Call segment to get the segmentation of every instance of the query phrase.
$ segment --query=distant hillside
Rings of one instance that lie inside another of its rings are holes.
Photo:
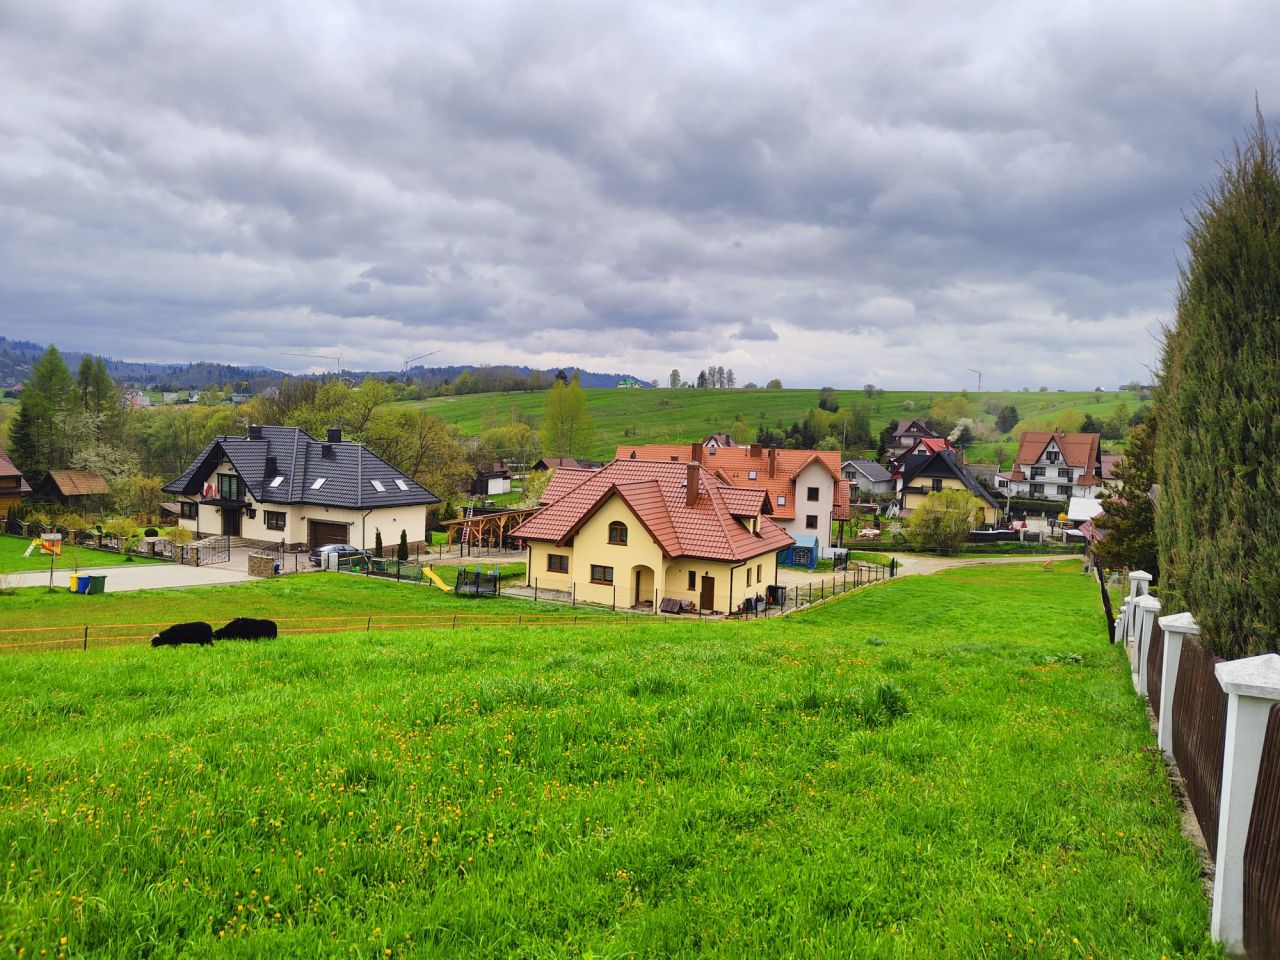
[[[278,384],[290,373],[256,365],[243,366],[209,362],[175,363],[136,362],[105,358],[108,371],[112,377],[129,385],[161,389],[193,389],[247,382],[251,393]],[[20,382],[30,375],[32,365],[45,350],[45,345],[23,340],[13,340],[0,335],[0,388]],[[452,365],[440,367],[413,367],[410,376],[428,382],[454,381],[465,373],[508,371],[515,375],[528,378],[536,369],[525,366]],[[630,375],[618,373],[598,373],[567,366],[567,374],[578,373],[584,387],[612,388]],[[343,375],[359,380],[368,375],[383,378],[403,375],[401,370],[364,371],[344,370]],[[68,365],[74,372],[84,353],[59,347]],[[556,376],[556,368],[536,371],[548,382]]]
[[[739,416],[754,428],[785,426],[802,419],[819,402],[817,389],[752,390],[732,389],[708,390],[663,388],[644,390],[600,389],[588,391],[588,410],[596,428],[591,457],[609,460],[619,444],[687,442],[731,429]],[[1098,417],[1110,415],[1121,403],[1132,413],[1142,402],[1137,394],[1118,391],[1073,391],[1069,392],[968,392],[980,411],[990,403],[1015,405],[1023,422],[1031,426],[1047,425],[1060,413],[1072,409]],[[508,419],[513,407],[540,423],[546,397],[535,393],[486,393],[436,398],[414,403],[476,435],[487,426]],[[866,408],[875,433],[892,420],[925,416],[933,399],[954,397],[957,391],[888,391],[871,400],[861,390],[841,390],[836,392],[842,410],[855,403]],[[1017,443],[1007,440],[979,445],[970,455],[973,460],[994,459],[997,447],[1003,447],[1007,459],[1014,454]]]

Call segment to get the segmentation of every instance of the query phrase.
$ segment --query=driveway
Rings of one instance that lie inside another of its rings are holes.
[[[228,569],[228,565],[194,567],[173,563],[140,563],[84,569],[81,574],[104,575],[106,579],[104,586],[106,592],[125,592],[152,589],[221,585],[252,580],[246,570]],[[49,572],[11,573],[5,578],[11,587],[39,587],[49,585]],[[54,573],[54,586],[65,590],[68,586],[70,571],[60,570]]]

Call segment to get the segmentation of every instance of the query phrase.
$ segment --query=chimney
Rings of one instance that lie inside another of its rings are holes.
[[[749,457],[757,459],[761,457],[763,449],[762,445],[758,443],[753,443],[749,445]]]
[[[697,502],[699,494],[700,466],[696,463],[687,463],[686,494],[686,507],[693,507]]]
[[[700,443],[695,441],[691,443],[691,461],[694,463],[701,463],[702,460],[703,448]]]
[[[333,444],[340,443],[342,440],[342,433],[341,428],[329,428],[328,433],[328,443]]]
[[[249,425],[249,440],[259,440],[263,439],[263,431],[261,425]]]
[[[276,456],[267,456],[265,460],[264,476],[274,478],[278,473],[278,464]]]
[[[776,459],[777,449],[774,447],[770,447],[768,451],[768,466],[769,464],[768,474],[770,478],[774,478],[776,471]]]

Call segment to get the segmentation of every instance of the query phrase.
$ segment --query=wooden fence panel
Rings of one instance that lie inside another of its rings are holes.
[[[1259,775],[1244,856],[1244,939],[1248,955],[1255,960],[1280,957],[1280,704],[1271,709],[1260,762]]]
[[[1216,857],[1217,835],[1225,740],[1225,722],[1228,697],[1217,682],[1213,667],[1222,660],[1206,652],[1189,636],[1183,645],[1174,697],[1172,722],[1174,755],[1185,782],[1188,795],[1210,852]]]
[[[1147,693],[1151,709],[1158,720],[1159,716],[1164,656],[1164,641],[1163,632],[1157,620],[1152,627],[1152,633],[1149,644],[1146,668],[1147,682]]]

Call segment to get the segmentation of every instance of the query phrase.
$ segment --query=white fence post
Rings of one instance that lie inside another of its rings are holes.
[[[1211,933],[1229,952],[1242,953],[1244,942],[1244,857],[1265,734],[1271,707],[1280,700],[1280,654],[1266,654],[1217,664],[1215,674],[1228,699],[1211,924]]]
[[[1149,679],[1147,675],[1148,657],[1155,624],[1159,616],[1161,604],[1158,599],[1149,595],[1144,595],[1137,601],[1139,613],[1138,639],[1135,645],[1136,660],[1133,676],[1136,690],[1143,696],[1149,696]]]
[[[1184,638],[1188,636],[1198,637],[1200,632],[1199,626],[1189,611],[1159,618],[1159,622],[1164,634],[1164,648],[1158,726],[1158,745],[1170,761],[1174,761],[1173,742],[1173,703]]]
[[[1137,614],[1137,599],[1148,594],[1152,575],[1142,570],[1137,570],[1129,573],[1129,581],[1130,587],[1128,597],[1129,605],[1128,609],[1129,613],[1126,623],[1125,638],[1127,643],[1136,640]]]

